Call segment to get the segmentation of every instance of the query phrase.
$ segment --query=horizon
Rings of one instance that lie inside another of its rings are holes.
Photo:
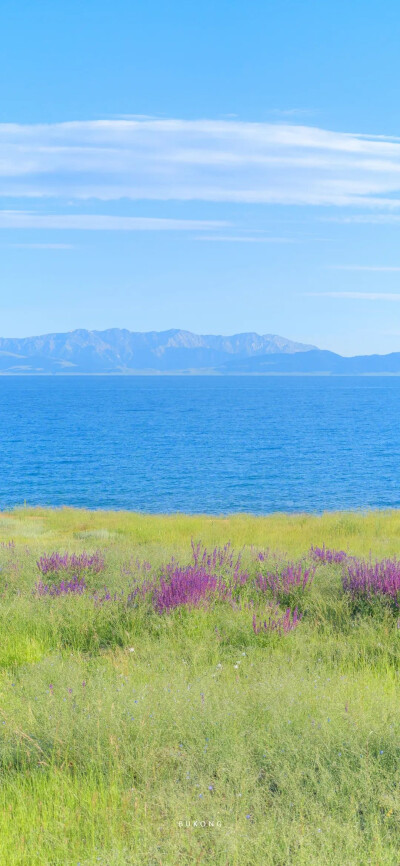
[[[0,165],[1,331],[5,338],[17,333],[73,331],[86,321],[90,330],[105,330],[111,317],[125,322],[131,331],[169,330],[178,317],[192,333],[250,333],[255,316],[261,333],[290,334],[291,339],[345,355],[400,351],[400,334],[395,305],[400,301],[398,239],[400,224],[400,123],[393,115],[400,62],[394,1],[368,10],[338,0],[334,8],[316,8],[315,3],[255,4],[250,17],[241,2],[213,4],[208,0],[197,10],[177,1],[172,8],[153,0],[143,8],[117,0],[111,9],[105,0],[53,5],[49,0],[37,4],[4,2],[1,10],[3,78],[0,82]],[[386,45],[376,66],[376,42]]]
[[[125,327],[111,326],[102,329],[92,328],[76,328],[69,330],[44,332],[33,334],[17,335],[6,337],[0,334],[0,340],[15,340],[20,341],[32,339],[32,340],[55,336],[67,336],[71,334],[82,332],[83,333],[101,334],[112,331],[125,332],[134,335],[161,335],[171,333],[181,333],[204,338],[211,337],[215,338],[228,339],[239,337],[252,336],[262,338],[276,338],[284,340],[290,343],[296,343],[307,348],[302,351],[332,352],[335,350],[328,349],[323,346],[309,344],[302,340],[293,340],[291,336],[269,332],[263,333],[254,330],[248,331],[240,331],[233,333],[201,333],[184,328],[168,328],[161,330],[151,329],[147,331],[132,330]],[[368,356],[379,355],[400,354],[400,347],[399,351],[387,352],[343,353],[335,353],[344,358],[351,358],[361,356],[370,357]],[[276,354],[281,354],[278,350]]]
[[[177,0],[3,0],[0,7],[0,528],[1,703],[2,861],[10,866],[138,866],[143,863],[209,866],[310,866],[370,863],[399,866],[398,727],[400,636],[400,244],[400,120],[395,112],[400,74],[400,8],[396,1],[203,0],[200,4]]]

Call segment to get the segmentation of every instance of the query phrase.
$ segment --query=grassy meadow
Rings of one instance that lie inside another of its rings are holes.
[[[400,555],[400,512],[338,513],[320,517],[276,515],[263,518],[239,515],[226,518],[167,516],[25,508],[0,514],[0,863],[9,866],[202,866],[354,866],[398,866],[400,859],[400,632],[396,607],[379,598],[358,606],[342,587],[342,564],[316,562],[313,581],[278,596],[255,588],[255,575],[270,568],[278,574],[290,561],[311,568],[311,545],[344,551],[354,557],[383,559]],[[224,582],[224,592],[200,604],[157,609],[141,587],[180,566],[193,564],[191,540],[212,551],[231,542],[236,555],[242,550],[240,569],[248,578],[234,582],[233,569],[218,561],[214,568]],[[98,572],[87,567],[80,591],[54,591],[64,573],[38,568],[37,562],[55,553],[80,556],[84,552],[102,557]],[[302,621],[291,631],[251,626],[284,612],[288,606],[299,610]]]

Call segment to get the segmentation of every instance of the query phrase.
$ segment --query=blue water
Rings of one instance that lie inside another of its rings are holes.
[[[107,377],[23,378],[1,377],[0,382],[0,508],[22,504],[127,509],[154,512],[227,512],[317,511],[334,509],[400,507],[400,378],[274,377]]]

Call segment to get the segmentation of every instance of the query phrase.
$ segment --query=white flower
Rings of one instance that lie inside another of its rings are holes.
[[[135,652],[135,649],[132,647],[130,647],[128,651],[131,653]]]
[[[237,664],[235,664],[234,667],[234,669],[238,669],[239,665]]]
[[[222,668],[222,664],[220,663],[219,663],[216,665],[217,669],[221,669]]]

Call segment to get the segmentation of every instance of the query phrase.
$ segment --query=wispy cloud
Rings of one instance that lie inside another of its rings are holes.
[[[8,243],[6,244],[1,244],[2,247],[21,249],[58,250],[69,250],[74,248],[74,245],[65,243]]]
[[[282,204],[368,208],[378,211],[400,209],[400,139],[389,137],[338,132],[292,123],[248,123],[236,119],[202,120],[157,119],[144,117],[34,125],[0,124],[0,195],[11,197],[55,197],[73,199],[138,199]]]
[[[308,292],[303,294],[309,297],[320,298],[349,299],[375,301],[400,301],[400,293],[388,293],[368,292],[346,291],[331,292]]]
[[[315,112],[314,109],[300,108],[290,108],[286,109],[273,109],[270,113],[280,117],[299,117],[308,116],[316,113]]]
[[[346,224],[357,224],[388,225],[394,224],[392,225],[400,224],[400,215],[394,214],[395,213],[381,214],[372,213],[368,214],[358,214],[344,215],[326,218],[323,220],[326,222],[334,222]]]
[[[374,272],[400,272],[400,266],[380,266],[358,265],[333,265],[329,267],[336,270],[347,271]]]
[[[286,244],[297,243],[296,239],[281,237],[272,237],[237,235],[224,235],[217,234],[213,235],[205,235],[194,238],[198,241],[223,242],[236,243],[255,243]]]
[[[80,214],[38,214],[30,212],[5,210],[0,212],[0,229],[44,229],[106,231],[208,231],[225,227],[230,224],[223,221],[197,220],[191,220],[160,218]]]

